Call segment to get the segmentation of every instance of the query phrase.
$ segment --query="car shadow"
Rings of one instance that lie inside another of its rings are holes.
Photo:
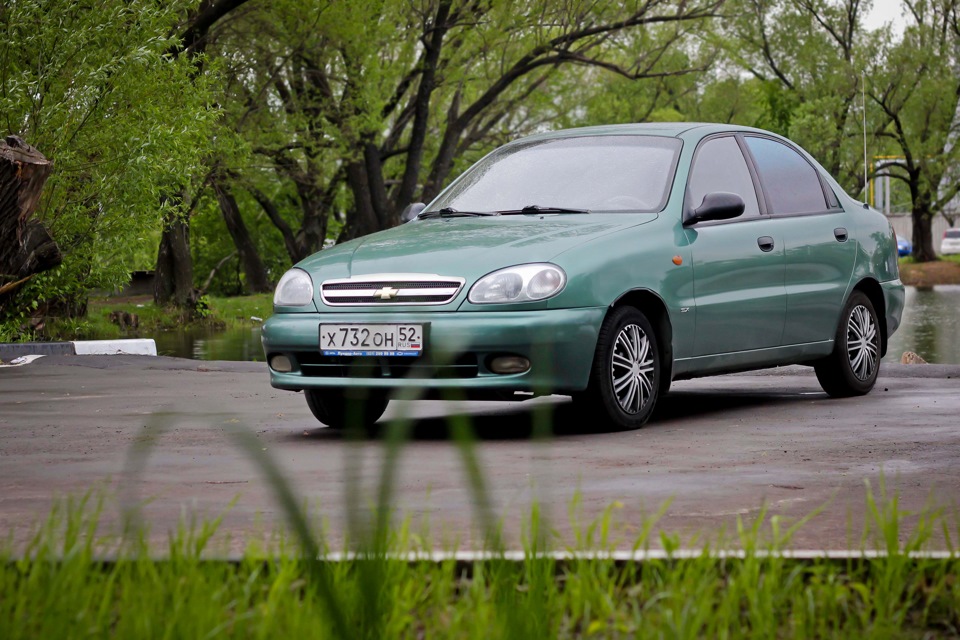
[[[454,439],[453,427],[461,421],[470,426],[473,438],[482,441],[528,440],[536,437],[561,438],[574,436],[619,433],[599,419],[592,420],[575,410],[570,399],[534,405],[519,403],[507,409],[497,408],[488,413],[460,412],[437,417],[414,418],[409,439],[413,441],[445,441]],[[673,391],[659,401],[654,414],[643,430],[655,430],[685,419],[706,417],[726,412],[807,402],[815,398],[808,394],[765,393],[718,389],[707,391]],[[365,433],[342,431],[320,426],[287,437],[292,440],[334,441],[355,438],[374,441],[384,440],[392,421],[382,418],[371,432]],[[549,433],[543,434],[542,424],[552,425]]]
[[[659,400],[651,421],[645,428],[653,424],[704,416],[721,412],[806,402],[817,398],[828,399],[826,393],[814,395],[795,393],[760,392],[736,390],[725,390],[719,389],[707,391],[672,391],[665,397]]]
[[[544,434],[537,431],[537,425],[548,424],[552,426],[547,437],[557,437],[597,433],[596,429],[588,428],[574,414],[571,401],[567,400],[545,405],[530,406],[519,403],[508,409],[496,409],[494,413],[452,412],[447,415],[413,419],[409,439],[413,441],[445,441],[454,439],[454,426],[458,424],[469,425],[473,439],[488,441],[527,440]],[[369,440],[385,440],[387,431],[395,420],[381,419],[370,432],[361,434],[322,427],[306,431],[300,436],[291,436],[301,441],[304,437],[317,440],[344,440],[358,437]]]

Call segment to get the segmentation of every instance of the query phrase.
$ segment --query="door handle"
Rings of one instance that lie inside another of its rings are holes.
[[[848,233],[846,229],[842,227],[834,228],[834,234],[837,241],[841,242],[845,242],[848,238]]]
[[[765,252],[769,252],[773,250],[774,246],[774,239],[769,236],[762,236],[757,239],[757,242],[760,249]]]

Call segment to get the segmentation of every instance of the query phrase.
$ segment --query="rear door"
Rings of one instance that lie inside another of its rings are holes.
[[[785,250],[785,266],[786,314],[781,345],[796,345],[833,339],[855,262],[857,249],[853,214],[842,209],[836,197],[811,163],[795,149],[777,139],[755,135],[742,136],[760,179],[764,201]]]

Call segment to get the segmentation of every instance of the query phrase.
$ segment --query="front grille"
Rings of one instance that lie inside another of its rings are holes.
[[[333,378],[455,378],[476,378],[479,371],[478,361],[475,354],[463,354],[451,362],[436,364],[425,357],[385,357],[369,358],[363,357],[329,356],[311,352],[294,354],[303,376]]]
[[[434,305],[445,304],[453,300],[463,287],[464,279],[438,276],[430,274],[386,274],[324,281],[321,286],[321,297],[324,303],[329,306],[362,305]]]

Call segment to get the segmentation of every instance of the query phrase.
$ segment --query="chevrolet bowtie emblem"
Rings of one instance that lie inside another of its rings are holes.
[[[374,295],[378,297],[382,300],[388,300],[396,297],[400,290],[392,288],[388,286],[386,286],[376,291]]]

